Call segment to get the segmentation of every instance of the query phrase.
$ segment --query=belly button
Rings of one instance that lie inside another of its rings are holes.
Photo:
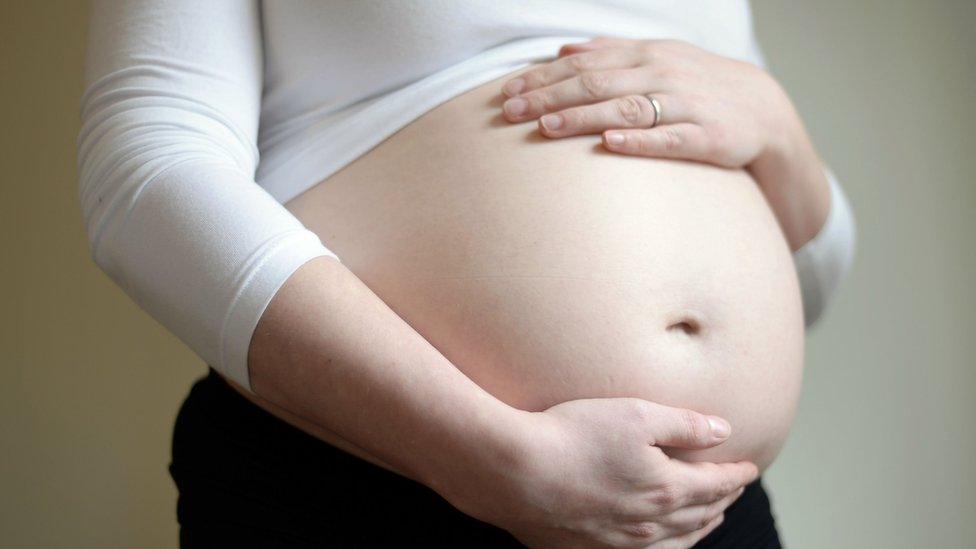
[[[667,326],[666,331],[676,333],[681,333],[691,336],[697,336],[701,335],[704,325],[701,315],[695,312],[689,311],[682,311],[671,316]]]

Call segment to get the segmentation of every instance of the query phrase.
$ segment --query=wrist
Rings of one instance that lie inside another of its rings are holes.
[[[792,251],[797,250],[816,235],[825,222],[829,207],[829,184],[820,158],[798,114],[783,92],[785,113],[772,128],[767,145],[749,167],[750,172],[756,180],[778,221]]]
[[[518,486],[516,479],[529,460],[531,413],[514,408],[485,393],[486,397],[476,404],[477,412],[461,423],[462,429],[446,438],[450,440],[441,453],[443,459],[432,461],[421,473],[421,481],[461,511],[480,520],[491,522],[505,513],[505,503],[513,486]]]

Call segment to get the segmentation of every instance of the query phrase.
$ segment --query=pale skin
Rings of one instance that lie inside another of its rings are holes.
[[[524,73],[504,84],[502,92],[511,98],[502,106],[506,119],[515,123],[538,118],[539,133],[551,138],[602,133],[603,145],[610,151],[623,154],[704,162],[728,168],[745,168],[753,174],[777,218],[793,251],[797,250],[820,231],[829,210],[829,189],[822,163],[798,115],[784,90],[770,75],[755,65],[719,56],[679,40],[641,40],[601,37],[587,42],[562,46],[557,60]],[[652,129],[654,110],[647,93],[659,101],[663,116]]]
[[[725,509],[758,474],[752,463],[688,463],[668,458],[660,447],[705,448],[720,444],[732,434],[725,420],[632,398],[585,399],[566,402],[540,412],[526,412],[508,406],[474,384],[346,268],[333,259],[319,258],[301,267],[278,292],[260,321],[251,343],[249,365],[254,402],[316,436],[371,461],[430,486],[462,511],[508,530],[532,547],[690,547],[720,524]],[[603,132],[605,145],[614,152],[686,159],[750,169],[761,186],[794,250],[818,232],[829,207],[829,194],[820,162],[784,92],[762,70],[678,43],[605,39],[563,47],[559,59],[520,75],[530,109],[510,122],[530,120],[552,112],[566,116],[560,130],[539,129],[548,138]],[[660,98],[665,115],[653,130],[638,130],[649,112],[636,96],[649,92]],[[623,149],[609,146],[609,132],[629,127]],[[686,68],[681,78],[668,79],[659,72],[669,63]],[[596,86],[580,87],[585,78],[604,85],[602,96]]]

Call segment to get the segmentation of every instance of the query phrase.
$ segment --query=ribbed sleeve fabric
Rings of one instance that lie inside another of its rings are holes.
[[[259,4],[255,1],[227,0],[130,0],[94,2],[91,15],[85,91],[81,101],[82,128],[78,137],[79,194],[93,259],[131,298],[219,372],[250,390],[246,356],[254,328],[274,294],[295,270],[314,257],[337,256],[254,181],[258,157],[256,142],[262,87],[262,48]]]
[[[800,282],[806,326],[811,326],[820,318],[842,279],[846,276],[852,265],[855,251],[856,227],[850,205],[833,171],[829,168],[824,168],[830,187],[831,204],[827,219],[818,234],[793,254],[794,261]]]

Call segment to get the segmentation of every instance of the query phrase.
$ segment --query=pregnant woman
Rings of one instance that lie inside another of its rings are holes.
[[[208,362],[210,374],[196,383],[177,417],[170,470],[181,494],[177,508],[182,546],[368,546],[779,547],[772,512],[757,476],[776,458],[792,422],[801,384],[804,322],[813,323],[850,264],[854,228],[843,194],[819,159],[787,95],[762,69],[745,2],[280,2],[137,0],[94,3],[79,149],[80,193],[94,259],[131,297]]]

